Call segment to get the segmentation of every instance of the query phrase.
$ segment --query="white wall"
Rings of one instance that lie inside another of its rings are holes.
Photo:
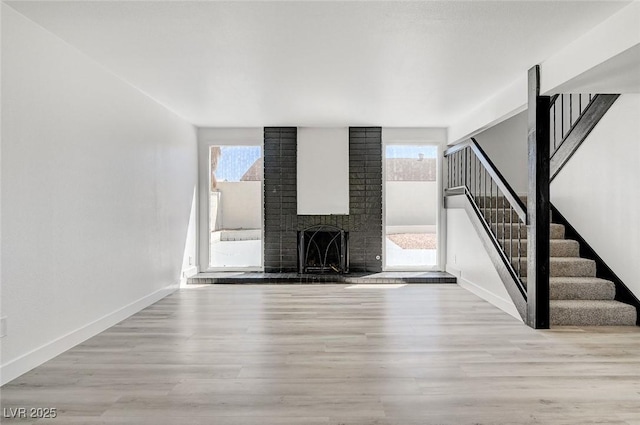
[[[465,210],[461,208],[448,208],[447,213],[447,260],[446,271],[458,277],[458,284],[467,289],[521,321],[520,316],[482,243]]]
[[[188,278],[198,273],[197,262],[197,189],[195,186],[192,191],[192,197],[186,239],[184,243],[184,248],[181,279],[181,286],[186,286]]]
[[[262,181],[243,181],[241,182],[218,182],[218,188],[221,193],[221,199],[220,203],[222,208],[221,215],[222,225],[222,229],[262,229]]]
[[[474,136],[487,155],[509,183],[517,194],[527,194],[528,188],[528,151],[527,142],[528,122],[527,111],[524,111]]]
[[[349,214],[349,128],[298,128],[297,135],[297,212],[301,215]]]
[[[557,52],[541,62],[541,94],[551,94],[565,92],[584,93],[596,87],[599,92],[613,93],[631,92],[637,93],[637,77],[638,63],[637,56],[622,62],[617,62],[616,57],[627,52],[637,52],[637,47],[640,42],[640,2],[635,0],[568,45],[559,48]],[[527,102],[527,76],[528,68],[536,63],[532,63],[526,68],[522,69],[521,75],[517,80],[505,83],[505,87],[490,98],[472,108],[449,126],[449,144],[463,140],[524,110]],[[602,65],[602,70],[611,71],[610,75],[599,72],[591,73]],[[613,79],[611,74],[617,74]],[[592,77],[597,77],[595,82]]]
[[[640,44],[640,1],[635,1],[607,19],[573,42],[566,46],[555,54],[541,63],[541,93],[553,93],[566,92],[571,89],[571,80],[624,52]],[[607,93],[616,93],[619,88],[609,86]],[[625,69],[615,69],[616,73],[624,73]]]
[[[447,141],[447,129],[442,127],[426,127],[422,128],[416,127],[382,127],[382,139],[385,144],[392,143],[402,144],[407,143],[422,144],[426,143],[431,144],[445,145]]]
[[[640,252],[640,94],[622,95],[603,118],[553,181],[551,187],[551,201],[631,290],[640,298],[640,269],[638,265]]]
[[[438,200],[437,196],[438,190],[438,183],[430,181],[387,181],[386,184],[385,202],[386,226],[407,226],[424,225],[435,226],[437,218]]]
[[[528,69],[523,69],[520,77],[471,110],[464,114],[460,115],[459,119],[449,126],[448,139],[449,144],[464,140],[481,132],[525,110],[527,105],[528,91]]]
[[[192,126],[84,55],[3,4],[2,9],[2,277],[2,310],[8,321],[8,335],[2,339],[2,383],[6,382],[165,296],[177,288],[190,235],[194,190],[196,182],[196,136]],[[194,246],[188,246],[189,252],[194,255]]]
[[[2,243],[1,245],[2,237],[2,226],[0,225],[0,386],[2,383],[2,371],[1,367],[2,363],[2,339],[5,335],[6,331],[6,321],[3,313],[2,304]],[[2,182],[1,178],[2,172],[2,144],[0,144],[0,224],[2,220]],[[0,6],[0,48],[2,41],[2,17],[4,8]],[[1,93],[2,62],[2,54],[0,54],[0,95]],[[2,118],[2,102],[0,102],[0,118]],[[2,140],[1,135],[2,128],[1,119],[0,120],[0,141]]]

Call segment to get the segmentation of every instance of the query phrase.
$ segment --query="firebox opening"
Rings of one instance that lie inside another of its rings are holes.
[[[348,273],[348,233],[337,227],[326,225],[320,225],[307,228],[298,232],[298,255],[299,273]]]

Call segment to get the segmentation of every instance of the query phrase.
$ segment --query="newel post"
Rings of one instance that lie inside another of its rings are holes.
[[[540,96],[540,70],[538,64],[529,70],[528,75],[528,179],[527,220],[527,308],[526,325],[536,329],[548,329],[550,324],[549,317],[550,226],[550,121],[549,116],[550,96]]]

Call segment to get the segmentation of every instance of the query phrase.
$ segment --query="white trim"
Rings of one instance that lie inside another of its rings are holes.
[[[198,269],[195,265],[190,267],[182,270],[181,277],[181,285],[182,287],[186,283],[187,279],[197,274],[198,274]]]
[[[382,248],[381,252],[382,256],[381,261],[381,266],[383,272],[388,270],[387,262],[386,243],[387,236],[386,235],[386,223],[387,219],[386,208],[386,190],[387,192],[386,183],[386,144],[384,134],[384,127],[381,131],[381,146],[382,184],[381,198],[382,216],[382,231],[381,240]]]
[[[438,144],[436,148],[436,177],[437,181],[436,192],[436,239],[437,245],[436,250],[436,264],[437,270],[442,271],[444,268],[444,260],[446,252],[446,248],[444,242],[446,239],[446,225],[443,225],[442,220],[444,213],[444,201],[443,194],[444,176],[442,171],[444,162],[443,151],[443,144]]]
[[[481,298],[522,322],[522,320],[511,300],[505,299],[466,279],[461,276],[461,272],[452,267],[447,264],[446,271],[456,276],[458,285]]]
[[[197,274],[198,270],[196,266],[193,266],[183,270],[183,277],[190,277],[196,274]]]
[[[119,309],[81,327],[62,336],[0,366],[0,385],[3,385],[77,345],[115,325],[125,319],[162,299],[179,289],[176,285],[171,285],[165,288],[158,290],[135,301]]]

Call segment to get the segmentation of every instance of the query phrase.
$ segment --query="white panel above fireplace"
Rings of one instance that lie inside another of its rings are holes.
[[[302,215],[316,215],[349,214],[349,128],[298,128],[297,137],[297,214]]]

